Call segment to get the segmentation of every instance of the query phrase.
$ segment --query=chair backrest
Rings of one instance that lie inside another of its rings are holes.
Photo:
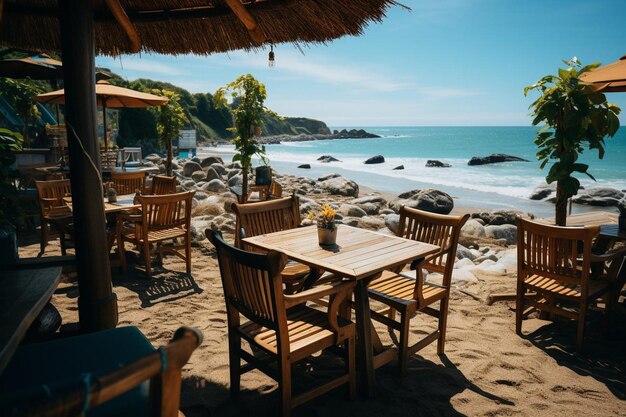
[[[159,175],[155,175],[152,179],[152,190],[151,194],[155,195],[159,195],[170,194],[176,193],[176,177],[172,177]]]
[[[69,209],[62,197],[71,196],[71,189],[70,180],[53,180],[51,181],[35,181],[35,183],[38,195],[38,199],[40,210],[40,214],[42,217],[47,216],[56,210],[57,212],[59,208],[67,208],[69,214]]]
[[[141,162],[142,158],[142,152],[141,147],[125,147],[122,149],[124,152],[124,156],[125,162]]]
[[[69,386],[66,390],[54,393],[52,398],[32,398],[36,395],[41,396],[44,391],[39,388],[31,396],[25,394],[25,398],[15,399],[16,404],[12,404],[8,416],[35,417],[75,417],[83,414],[85,408],[90,409],[105,403],[130,391],[150,379],[149,415],[156,417],[175,417],[179,416],[181,377],[181,369],[188,361],[192,353],[202,343],[202,335],[197,329],[182,327],[177,330],[171,342],[160,351],[156,351],[130,364],[105,375],[94,377],[89,384],[89,393],[85,392],[87,385],[81,380]]]
[[[286,312],[284,306],[283,286],[281,276],[281,272],[288,260],[284,254],[274,251],[264,254],[259,254],[245,251],[234,247],[224,242],[221,233],[208,229],[204,232],[207,237],[216,248],[228,314],[229,328],[239,324],[239,313],[252,321],[268,328],[276,330],[278,338],[286,338]]]
[[[585,294],[587,290],[588,279],[591,267],[591,252],[593,240],[600,230],[599,226],[573,227],[561,227],[542,224],[518,218],[517,226],[518,279],[524,279],[532,274],[554,279],[565,284],[581,285],[581,291]]]
[[[295,228],[299,226],[301,222],[299,208],[299,200],[297,196],[293,195],[289,197],[273,200],[242,204],[239,203],[233,204],[233,210],[237,217],[237,222],[238,226],[235,232],[235,246],[242,247],[241,236],[250,237]]]
[[[276,181],[272,180],[272,181],[269,188],[269,192],[267,198],[268,199],[277,199],[282,198],[283,190],[282,185]]]
[[[190,228],[192,201],[195,191],[174,194],[147,196],[139,196],[138,200],[142,207],[142,215],[143,219],[142,224],[148,226],[144,229],[144,233],[148,233],[148,230],[155,230],[166,229],[174,227],[183,227],[189,230]]]
[[[119,172],[113,171],[111,173],[111,177],[110,181],[114,184],[114,187],[118,195],[135,194],[136,190],[144,191],[146,173],[141,171],[135,172]]]
[[[421,267],[431,271],[443,273],[443,285],[447,287],[450,283],[453,266],[455,261],[458,242],[461,229],[469,217],[469,215],[455,216],[432,213],[402,206],[399,211],[400,215],[399,226],[397,234],[398,236],[435,245],[441,247],[440,251],[428,257]]]

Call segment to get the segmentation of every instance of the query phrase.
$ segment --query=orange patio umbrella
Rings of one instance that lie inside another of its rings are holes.
[[[106,81],[102,80],[96,83],[96,90],[97,104],[102,107],[103,111],[104,137],[104,148],[108,149],[107,127],[106,116],[106,108],[122,108],[126,107],[141,108],[156,106],[164,104],[169,100],[165,97],[146,93],[130,89],[112,85]],[[35,99],[42,103],[65,104],[65,91],[63,89],[38,95]]]
[[[626,54],[617,61],[607,65],[599,67],[581,76],[581,80],[590,85],[598,92],[626,92]]]

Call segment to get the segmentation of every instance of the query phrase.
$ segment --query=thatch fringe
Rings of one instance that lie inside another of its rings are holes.
[[[122,5],[141,37],[143,51],[167,54],[179,54],[192,53],[202,55],[239,49],[248,50],[260,47],[251,40],[245,27],[221,0],[120,0]],[[400,4],[393,0],[258,0],[246,6],[266,36],[268,43],[322,43],[346,35],[360,35],[370,22],[378,22],[383,19],[388,8]],[[59,20],[57,16],[58,0],[5,0],[3,21],[0,26],[0,41],[3,45],[33,50],[59,52],[60,48]],[[102,0],[96,0],[96,53],[103,55],[116,56],[129,51],[130,45],[127,35],[117,23]]]

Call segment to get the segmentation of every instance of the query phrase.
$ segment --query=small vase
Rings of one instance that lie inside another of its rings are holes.
[[[324,246],[331,246],[336,244],[337,231],[337,227],[333,223],[332,228],[322,227],[318,227],[318,235],[319,245]]]
[[[618,221],[619,229],[624,231],[625,229],[626,231],[626,215],[620,215]]]

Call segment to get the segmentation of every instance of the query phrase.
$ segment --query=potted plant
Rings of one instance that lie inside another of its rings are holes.
[[[553,162],[546,177],[547,184],[557,181],[555,215],[556,225],[566,226],[567,200],[578,193],[581,182],[571,174],[576,172],[585,174],[595,181],[595,179],[588,171],[589,165],[576,162],[586,146],[590,150],[597,149],[599,158],[602,159],[605,151],[604,138],[614,136],[620,125],[618,115],[621,110],[614,104],[608,103],[604,94],[592,91],[591,87],[581,81],[580,76],[601,65],[596,63],[583,67],[576,57],[565,63],[567,68],[558,69],[558,75],[548,75],[542,78],[535,84],[524,89],[525,96],[530,90],[538,90],[542,95],[531,105],[534,125],[543,124],[534,141],[538,148],[537,159],[541,161],[541,170],[549,162]]]
[[[0,251],[3,255],[0,259],[0,265],[14,263],[18,257],[18,251],[16,229],[20,211],[18,205],[18,192],[14,182],[18,174],[14,166],[16,158],[14,152],[20,150],[24,139],[21,134],[5,129],[0,129]]]
[[[180,129],[189,121],[183,109],[179,102],[180,96],[172,91],[166,90],[153,89],[151,92],[153,94],[167,97],[168,101],[164,104],[154,108],[157,118],[157,130],[161,143],[165,145],[167,150],[166,169],[167,176],[172,176],[172,161],[173,157],[172,146],[172,141],[180,136]]]
[[[307,217],[311,220],[317,220],[318,238],[320,246],[331,246],[336,244],[337,230],[337,226],[335,222],[336,211],[327,204],[324,204],[317,216],[311,211]]]
[[[251,167],[252,157],[256,155],[267,166],[266,150],[264,145],[258,143],[255,139],[255,133],[260,131],[263,121],[263,116],[267,114],[275,114],[264,106],[264,102],[267,97],[265,85],[257,80],[251,75],[247,74],[239,77],[234,81],[217,90],[214,96],[215,108],[221,108],[227,105],[226,95],[230,94],[233,99],[232,113],[233,113],[235,127],[228,129],[238,134],[233,140],[235,147],[235,154],[232,161],[240,161],[242,168],[242,194],[245,203],[248,193],[248,176]],[[269,182],[271,182],[271,168],[269,174]]]

